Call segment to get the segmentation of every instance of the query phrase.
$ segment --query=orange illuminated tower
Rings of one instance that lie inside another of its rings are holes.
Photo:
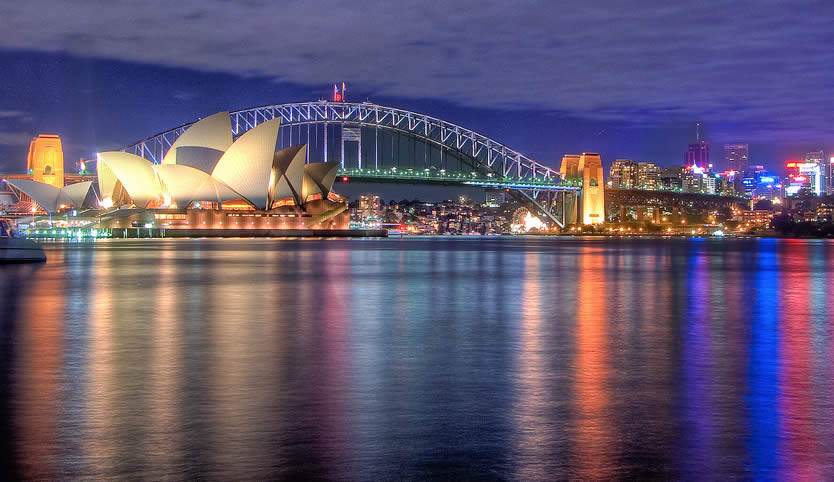
[[[583,224],[600,224],[605,222],[604,195],[604,173],[600,156],[596,153],[583,152],[580,158],[578,170],[581,174],[582,184],[582,220]]]
[[[34,181],[45,183],[60,188],[64,188],[64,161],[61,141],[59,135],[46,135],[42,134],[31,141],[30,148],[27,158],[27,170],[31,174]]]

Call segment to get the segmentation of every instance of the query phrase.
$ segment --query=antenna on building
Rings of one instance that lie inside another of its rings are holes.
[[[696,122],[696,143],[699,143],[700,141],[700,122]]]

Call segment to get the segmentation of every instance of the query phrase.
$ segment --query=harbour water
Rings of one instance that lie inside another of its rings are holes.
[[[261,479],[299,477],[356,480],[435,477],[480,479],[751,478],[825,479],[834,471],[834,242],[812,240],[612,239],[596,238],[450,237],[361,240],[116,240],[47,246],[47,264],[0,266],[0,436],[2,473],[29,478]]]

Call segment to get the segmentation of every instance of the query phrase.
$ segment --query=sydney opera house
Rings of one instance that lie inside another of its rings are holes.
[[[107,211],[100,216],[101,227],[113,229],[139,227],[198,232],[205,230],[331,230],[348,228],[349,216],[345,199],[331,192],[339,163],[307,163],[307,146],[302,144],[275,151],[280,119],[267,120],[233,140],[229,112],[221,112],[199,120],[177,138],[158,165],[131,153],[116,151],[98,153],[97,191],[100,207]],[[8,181],[51,213],[61,205],[72,205],[80,209],[86,195],[85,186],[75,185],[59,188],[34,181]]]

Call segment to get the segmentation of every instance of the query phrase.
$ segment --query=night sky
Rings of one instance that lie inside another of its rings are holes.
[[[375,102],[427,113],[477,130],[554,167],[564,153],[600,152],[607,164],[617,157],[680,165],[687,143],[694,141],[695,121],[703,122],[716,167],[722,168],[721,143],[749,142],[752,162],[777,168],[783,161],[814,149],[834,150],[834,1],[590,1],[586,2],[384,1],[246,1],[169,2],[24,0],[0,3],[0,172],[23,172],[29,140],[39,132],[62,135],[67,163],[103,150],[113,149],[211,113],[273,103],[314,100],[329,95],[334,82],[348,82],[348,100]]]

